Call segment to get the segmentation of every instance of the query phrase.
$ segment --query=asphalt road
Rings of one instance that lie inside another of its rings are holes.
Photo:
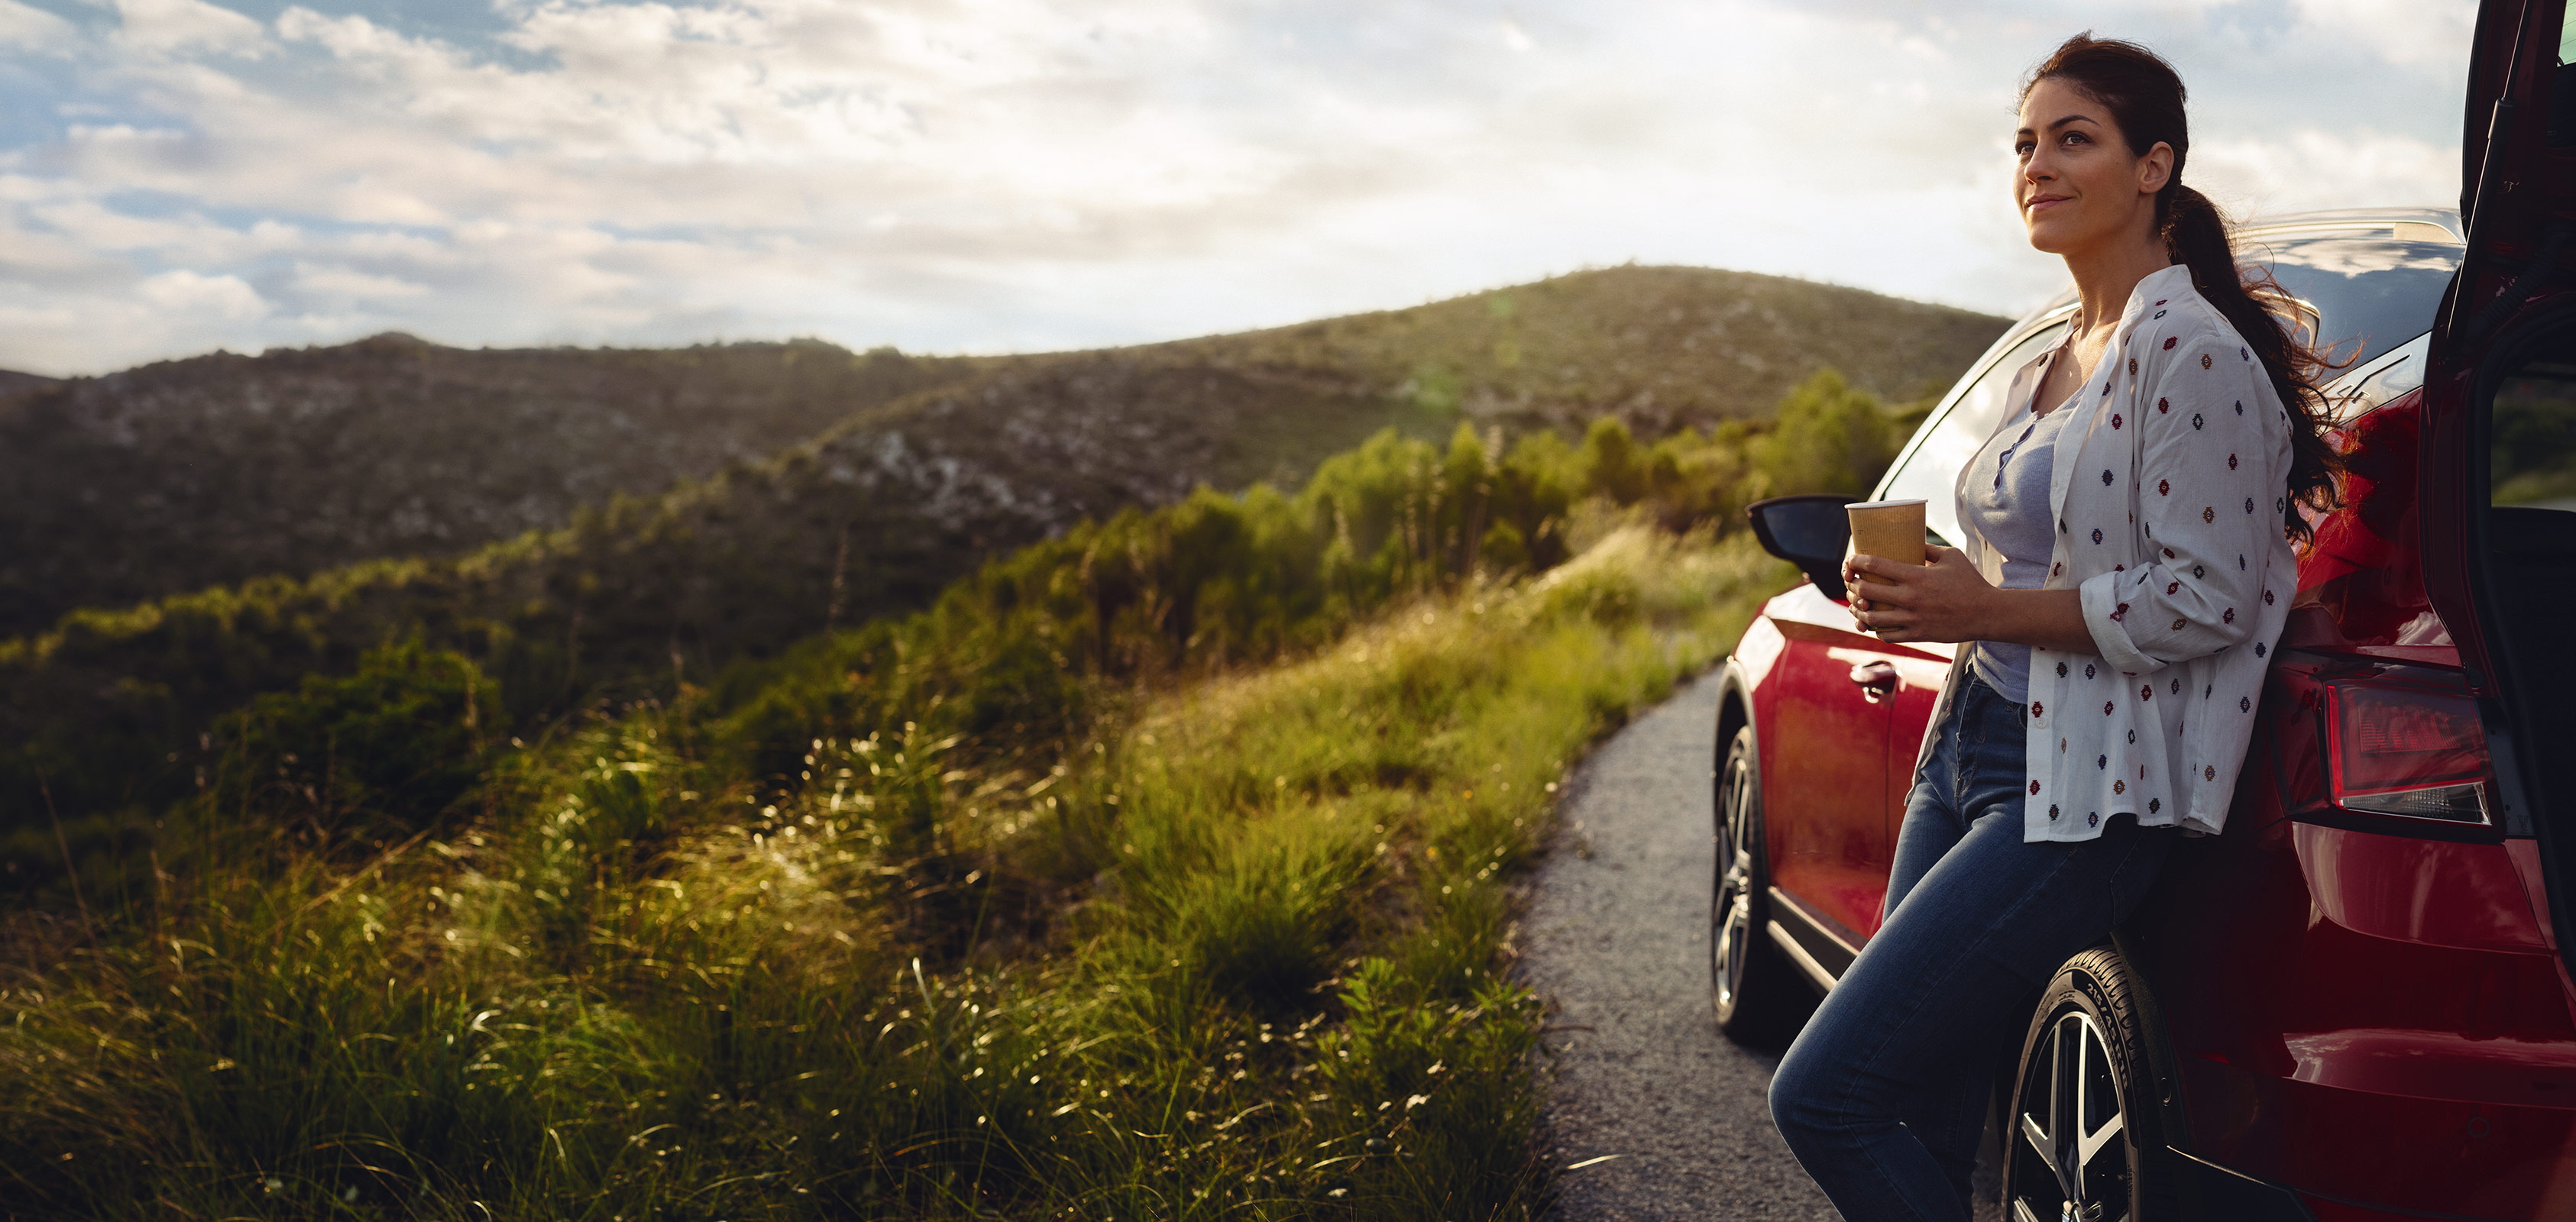
[[[1537,872],[1524,923],[1522,977],[1549,999],[1545,1151],[1559,1169],[1606,1158],[1563,1174],[1555,1217],[1567,1221],[1836,1219],[1838,1215],[1795,1161],[1770,1120],[1765,1094],[1780,1051],[1739,1047],[1716,1032],[1707,995],[1713,739],[1718,690],[1714,675],[1694,683],[1611,738],[1582,765],[1561,797],[1556,841]]]
[[[1536,875],[1523,926],[1521,974],[1552,1006],[1542,1071],[1547,1077],[1544,1150],[1563,1173],[1554,1218],[1560,1221],[1836,1219],[1838,1215],[1795,1161],[1769,1118],[1765,1092],[1782,1050],[1740,1047],[1716,1032],[1707,992],[1713,752],[1718,686],[1714,675],[1694,683],[1611,738],[1582,765],[1561,797],[1557,837]],[[1995,1205],[1980,1202],[1979,1218],[1993,1218]]]

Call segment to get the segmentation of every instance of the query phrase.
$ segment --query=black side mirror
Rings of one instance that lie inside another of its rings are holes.
[[[1841,563],[1849,546],[1850,526],[1844,507],[1858,498],[1834,494],[1805,494],[1767,499],[1750,505],[1747,510],[1753,530],[1764,550],[1797,565],[1828,598],[1843,600],[1847,592],[1840,575]]]

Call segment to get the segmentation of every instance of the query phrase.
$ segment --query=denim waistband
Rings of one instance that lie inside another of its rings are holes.
[[[1985,805],[1978,799],[2020,790],[2026,782],[2027,707],[2020,702],[2008,700],[1970,670],[1963,675],[1964,684],[1950,710],[1950,722],[1942,730],[1950,739],[1948,784],[1954,809],[1962,812]]]
[[[2029,708],[2021,702],[2009,699],[1978,675],[1972,666],[1961,672],[1965,683],[1957,703],[1959,715],[1963,721],[1978,715],[1991,716],[2009,709],[2017,726],[2027,726]]]

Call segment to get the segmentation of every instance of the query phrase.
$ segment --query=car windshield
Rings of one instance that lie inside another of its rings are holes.
[[[1983,367],[1978,381],[1956,396],[1950,407],[1933,421],[1931,428],[1883,483],[1876,495],[1881,499],[1924,498],[1930,541],[1954,547],[1963,536],[1957,524],[1952,486],[1958,470],[1978,451],[2005,416],[2012,377],[2021,367],[2061,342],[2067,325],[2058,320],[2023,337],[2002,356]]]

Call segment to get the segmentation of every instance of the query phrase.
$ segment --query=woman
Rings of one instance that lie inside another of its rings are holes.
[[[1881,639],[1962,644],[1920,756],[1890,873],[1886,921],[1784,1057],[1770,1089],[1774,1117],[1798,1158],[1848,1220],[1968,1218],[1969,1177],[1992,1076],[2028,1021],[2020,1006],[2069,956],[2104,937],[2146,894],[2176,835],[2218,832],[2250,735],[2264,669],[2294,592],[2297,506],[2332,500],[2332,454],[2322,437],[2316,361],[2249,292],[2216,209],[2181,181],[2189,147],[2181,79],[2145,47],[2081,35],[2062,44],[2022,87],[2014,193],[2033,247],[2063,257],[2081,298],[2065,344],[2020,372],[2010,401],[2018,407],[1965,470],[1955,491],[1966,550],[1934,547],[1925,567],[1855,555],[1845,568],[1857,621]]]

